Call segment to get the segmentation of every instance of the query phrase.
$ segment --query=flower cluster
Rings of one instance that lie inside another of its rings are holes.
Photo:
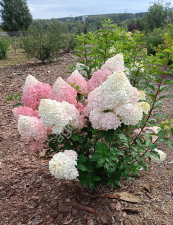
[[[88,117],[94,129],[98,129],[107,130],[112,129],[116,130],[123,123],[126,125],[135,125],[142,119],[143,113],[148,113],[149,109],[149,104],[144,101],[138,103],[139,99],[145,100],[145,92],[139,91],[131,85],[124,71],[125,70],[123,56],[121,53],[109,59],[102,65],[101,69],[93,73],[92,78],[87,82],[77,70],[74,71],[67,80],[70,84],[66,82],[59,76],[51,89],[50,85],[41,83],[31,75],[27,76],[23,90],[22,100],[27,107],[20,107],[13,110],[14,115],[19,120],[18,124],[19,132],[24,139],[31,142],[31,148],[40,149],[40,143],[43,143],[46,139],[46,135],[51,133],[60,135],[63,132],[69,131],[70,135],[72,131],[70,125],[79,130],[81,130],[87,123],[87,117]],[[78,91],[75,90],[74,86],[79,86]],[[77,91],[80,95],[77,95]]]
[[[74,105],[69,104],[69,103],[64,101],[62,102],[57,102],[56,100],[46,99],[42,99],[40,103],[39,110],[39,115],[43,124],[47,127],[50,126],[52,127],[52,130],[54,134],[60,134],[63,130],[66,125],[71,124],[77,119],[78,113],[78,112]]]
[[[36,80],[33,76],[29,75],[26,79],[25,85],[23,89],[23,94],[21,98],[25,106],[29,107],[35,110],[36,109],[37,109],[40,103],[40,100],[44,98],[51,98],[51,94],[52,90],[49,84],[43,84],[43,83]]]
[[[56,80],[56,81],[54,85],[53,84],[52,93],[51,99],[54,100],[58,101],[59,102],[65,101],[71,104],[75,104],[74,105],[78,102],[76,100],[77,92],[72,86],[68,84],[60,77]]]
[[[110,70],[112,73],[116,71],[117,70],[119,70],[124,71],[125,67],[124,66],[124,61],[123,56],[120,52],[120,54],[118,54],[114,56],[113,57],[108,59],[105,63],[105,64],[102,65],[101,69],[105,70],[106,69]]]
[[[31,116],[32,117],[33,116],[38,118],[39,117],[39,113],[38,110],[35,110],[35,112],[32,108],[28,107],[18,107],[20,108],[15,108],[12,110],[13,114],[17,120],[19,117],[19,115],[27,116]]]
[[[106,69],[101,69],[93,73],[93,74],[91,78],[87,83],[87,89],[88,93],[92,91],[96,88],[100,86],[103,82],[107,80],[108,76],[112,74],[112,72],[110,70]]]
[[[167,154],[160,150],[156,149],[153,150],[155,151],[159,154],[160,158],[156,157],[152,155],[150,155],[151,161],[156,163],[160,163],[166,159]]]
[[[31,147],[33,150],[33,145],[34,143],[37,147],[36,149],[38,150],[38,146],[41,146],[42,143],[47,140],[47,128],[42,124],[41,120],[35,117],[34,117],[19,115],[18,124],[18,129],[19,133],[24,140],[32,142],[31,143]]]
[[[77,153],[72,150],[67,150],[64,152],[60,152],[54,155],[52,159],[49,162],[49,169],[52,175],[54,175],[56,178],[61,179],[70,180],[74,179],[78,176],[78,172],[75,166],[77,165],[77,161],[76,163],[77,157]]]
[[[87,92],[87,82],[78,71],[79,70],[75,70],[68,78],[67,81],[70,82],[70,83],[76,85],[74,86],[79,86],[79,88],[77,92],[79,92],[81,94],[86,94]]]
[[[139,99],[139,94],[136,88],[132,87],[132,86],[126,76],[122,71],[118,70],[108,77],[107,80],[100,86],[93,91],[89,93],[88,98],[88,103],[87,108],[89,115],[89,117],[93,127],[97,129],[115,129],[123,123],[126,125],[136,125],[142,118],[144,110],[146,114],[148,108],[143,105],[137,103]],[[149,103],[145,103],[148,107],[149,107]],[[110,120],[106,120],[107,117]]]

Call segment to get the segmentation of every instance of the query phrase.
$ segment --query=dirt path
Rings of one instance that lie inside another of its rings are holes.
[[[173,224],[173,195],[171,191],[171,185],[173,185],[173,151],[165,144],[160,144],[159,149],[167,153],[168,157],[163,163],[159,164],[150,163],[147,172],[143,173],[141,177],[135,177],[133,182],[122,183],[122,186],[113,191],[108,187],[102,187],[92,192],[87,188],[79,185],[77,180],[70,182],[60,181],[56,179],[49,173],[48,166],[49,160],[44,160],[40,158],[38,154],[31,151],[28,145],[21,140],[17,130],[17,123],[13,116],[11,109],[12,103],[9,102],[3,103],[9,93],[22,94],[22,89],[26,76],[30,74],[37,78],[39,81],[46,82],[52,85],[58,76],[62,76],[65,80],[68,76],[66,66],[73,64],[76,59],[72,54],[67,54],[62,56],[54,64],[41,64],[33,60],[21,65],[13,66],[4,69],[0,69],[0,164],[0,225],[22,225],[26,224],[35,225],[39,224],[44,225],[48,224],[53,225],[69,224],[74,225],[91,225],[106,224],[127,225],[132,224],[139,225],[143,224],[148,225],[169,225]],[[104,194],[126,191],[135,195],[142,200],[141,203],[133,203],[106,198]],[[167,113],[169,118],[173,118],[173,99],[169,99],[164,102],[163,111]],[[122,208],[135,208],[139,210],[138,214],[131,213],[123,211]],[[170,89],[169,94],[173,94],[173,88],[170,84]],[[170,75],[169,79],[173,79]]]

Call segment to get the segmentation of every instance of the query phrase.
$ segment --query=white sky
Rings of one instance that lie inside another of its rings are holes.
[[[152,0],[105,0],[71,0],[27,0],[27,3],[31,13],[33,17],[33,19],[48,19],[55,18],[68,17],[72,16],[72,17],[84,15],[95,15],[99,14],[118,13],[124,13],[125,11],[129,13],[145,12],[148,11],[149,6],[149,2],[152,2]],[[173,3],[173,0],[170,2]]]

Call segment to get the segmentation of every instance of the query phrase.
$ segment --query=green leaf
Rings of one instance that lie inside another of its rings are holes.
[[[168,117],[168,116],[164,114],[157,113],[152,116],[163,117]]]
[[[107,142],[111,142],[113,140],[114,136],[114,130],[112,129],[113,130],[109,130],[105,132],[105,137]]]
[[[162,96],[158,99],[160,100],[166,98],[172,98],[173,96],[173,95],[166,95]]]
[[[166,131],[162,130],[160,130],[157,135],[158,135],[159,139],[158,137],[158,143],[160,140],[161,139],[168,133]]]
[[[93,182],[89,182],[90,189],[93,190],[94,188],[94,183]]]
[[[167,138],[163,138],[162,140],[168,144],[168,146],[172,148],[173,150],[173,143]]]
[[[155,89],[156,88],[152,85],[146,82],[142,82],[140,83],[146,87],[147,87],[151,89],[154,91]]]
[[[173,80],[167,80],[163,83],[166,84],[173,84]]]
[[[14,108],[23,104],[19,103],[18,103],[12,106],[12,108]]]
[[[97,176],[95,177],[94,177],[90,180],[95,181],[100,181],[101,179],[101,178]]]
[[[76,167],[80,170],[83,171],[87,171],[87,167],[86,166],[82,164],[78,164]]]
[[[79,86],[74,86],[74,88],[77,92],[79,88]]]
[[[108,147],[107,143],[103,142],[98,142],[97,144],[96,151],[100,153],[104,153],[103,154],[107,153],[108,149]]]
[[[84,180],[79,183],[82,185],[88,185],[89,183],[89,181],[88,180]]]
[[[73,133],[71,137],[72,140],[75,141],[83,142],[85,140],[84,137],[80,136],[77,135]]]
[[[173,136],[173,128],[170,128],[171,133]]]
[[[90,159],[92,161],[98,161],[98,160],[102,155],[99,153],[97,153],[93,155]]]
[[[83,155],[85,154],[80,154],[79,158],[78,159],[78,163],[82,163],[86,161],[87,158]]]

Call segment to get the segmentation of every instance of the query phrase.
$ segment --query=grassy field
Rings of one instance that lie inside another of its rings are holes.
[[[0,60],[0,68],[3,68],[18,64],[25,62],[28,60],[30,59],[28,58],[27,58],[26,54],[25,54],[23,49],[17,49],[15,53],[15,49],[14,49],[10,46],[9,48],[8,55],[6,59]]]

